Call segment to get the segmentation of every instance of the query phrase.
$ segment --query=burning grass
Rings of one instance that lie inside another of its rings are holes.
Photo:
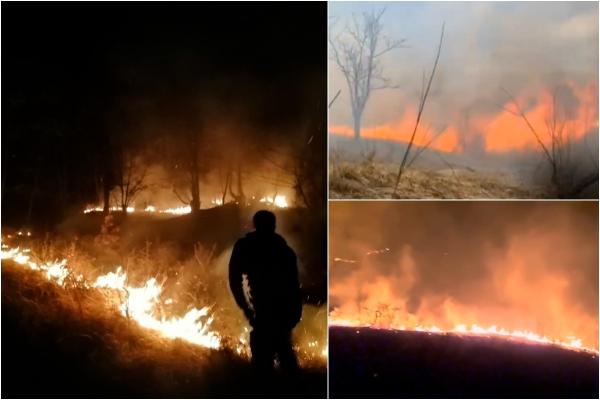
[[[569,340],[562,340],[554,339],[532,332],[524,330],[507,330],[496,326],[482,327],[475,324],[471,325],[460,324],[449,330],[445,330],[436,326],[426,326],[418,325],[410,327],[399,325],[375,323],[369,323],[360,318],[348,319],[338,318],[331,316],[329,324],[331,326],[361,328],[380,329],[389,331],[408,332],[423,332],[428,334],[451,335],[470,337],[482,337],[500,339],[521,343],[536,345],[548,345],[579,352],[585,352],[597,357],[598,355],[598,349],[583,346],[581,339],[572,336]]]
[[[400,182],[395,197],[409,199],[491,199],[514,198],[541,198],[546,196],[540,191],[534,191],[523,189],[510,182],[506,176],[479,173],[474,171],[463,169],[429,170],[412,168],[404,172],[403,178]],[[342,162],[330,168],[330,198],[339,199],[361,198],[370,199],[391,198],[397,174],[397,165],[389,163],[381,163],[370,160],[366,160],[362,162]]]
[[[58,370],[83,369],[81,380],[90,383],[70,388],[55,382],[51,388],[9,389],[14,394],[97,396],[101,394],[112,396],[136,395],[149,396],[220,396],[233,394],[244,397],[257,395],[266,396],[286,394],[299,381],[309,380],[312,386],[300,390],[292,395],[318,396],[324,393],[326,349],[326,322],[324,307],[305,306],[303,320],[293,333],[303,371],[300,377],[293,382],[267,389],[255,385],[249,365],[247,341],[249,329],[230,296],[225,278],[228,252],[216,256],[214,250],[197,246],[192,258],[178,259],[176,252],[164,246],[148,245],[146,249],[132,251],[121,259],[121,266],[107,270],[100,267],[116,256],[97,245],[103,238],[100,234],[93,243],[87,242],[21,240],[11,246],[4,243],[2,250],[3,284],[2,293],[3,323],[9,326],[7,335],[26,338],[22,348],[27,348],[32,340],[38,351],[54,354],[47,362],[60,364]],[[152,383],[146,386],[142,375],[157,377]],[[36,355],[32,353],[29,362],[35,362]],[[241,380],[241,387],[230,384]],[[11,354],[9,362],[20,356]]]

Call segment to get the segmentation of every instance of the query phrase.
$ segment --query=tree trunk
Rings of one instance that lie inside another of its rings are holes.
[[[110,210],[110,192],[111,188],[110,179],[110,173],[106,170],[102,179],[103,199],[103,212],[104,214],[108,214]]]
[[[242,207],[246,205],[246,200],[245,195],[243,190],[242,177],[242,173],[241,162],[238,162],[237,171],[237,176],[238,196],[239,196],[238,201]]]
[[[221,204],[223,205],[225,204],[227,192],[230,185],[231,175],[231,170],[229,167],[226,174],[226,177],[225,186],[222,195]]]
[[[354,139],[359,141],[360,137],[361,121],[361,116],[362,116],[360,112],[355,112],[353,113],[354,127]]]
[[[201,203],[200,200],[199,173],[198,146],[197,133],[193,133],[192,140],[192,153],[191,155],[192,159],[191,168],[191,185],[190,190],[192,198],[190,204],[192,214],[193,213],[199,213]]]
[[[192,213],[197,213],[200,209],[200,190],[199,185],[198,174],[197,170],[192,172],[191,188],[191,192],[192,198],[190,204]]]

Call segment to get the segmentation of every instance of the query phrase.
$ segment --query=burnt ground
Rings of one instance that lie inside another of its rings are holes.
[[[178,340],[162,339],[152,332],[141,328],[106,307],[93,291],[62,289],[42,278],[40,274],[2,260],[2,398],[106,398],[144,397],[148,398],[251,397],[326,397],[326,373],[324,368],[305,368],[295,377],[277,375],[262,380],[256,377],[247,359],[227,350],[210,350]]]
[[[415,332],[403,332],[361,328],[331,327],[330,331],[329,350],[330,397],[335,398],[598,398],[599,372],[598,356],[583,352],[577,352],[546,345],[529,345],[496,338],[466,337]]]

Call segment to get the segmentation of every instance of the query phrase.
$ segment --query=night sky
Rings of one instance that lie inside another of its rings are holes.
[[[195,129],[214,117],[239,120],[247,128],[244,134],[262,138],[265,132],[284,141],[301,125],[326,120],[326,4],[278,4],[268,3],[240,4],[170,3],[124,4],[108,3],[80,4],[4,3],[3,19],[2,164],[2,209],[5,220],[41,219],[56,220],[60,215],[46,216],[48,208],[67,212],[97,198],[93,175],[103,168],[112,140],[124,132],[134,132],[132,140],[145,139],[171,131]],[[149,120],[161,122],[162,130],[137,129]],[[323,160],[327,156],[323,139]]]

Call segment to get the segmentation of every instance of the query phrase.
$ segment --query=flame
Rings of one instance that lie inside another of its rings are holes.
[[[478,115],[470,120],[469,132],[464,132],[464,117],[449,116],[449,124],[441,135],[430,144],[429,148],[443,152],[459,152],[464,150],[458,137],[465,135],[467,139],[473,139],[473,135],[482,137],[485,150],[494,153],[530,149],[539,150],[539,145],[522,118],[511,114],[516,111],[512,101],[507,101],[499,111],[491,115]],[[594,81],[580,86],[573,82],[564,82],[562,90],[568,90],[577,99],[575,109],[569,112],[564,112],[561,102],[561,90],[556,93],[556,109],[560,122],[564,124],[564,134],[571,140],[581,139],[585,134],[598,127],[598,82]],[[551,140],[547,130],[547,123],[552,117],[554,110],[553,90],[543,89],[537,92],[525,92],[515,97],[517,102],[541,138],[545,145],[550,145]],[[412,133],[416,119],[415,107],[408,107],[400,118],[388,123],[371,126],[366,126],[361,129],[361,137],[365,139],[386,140],[408,142]],[[415,145],[423,146],[436,134],[432,129],[427,127],[427,116],[425,116],[415,138]],[[332,135],[350,137],[354,136],[353,127],[346,125],[330,125],[329,130]]]
[[[408,331],[425,332],[435,334],[450,334],[467,335],[489,337],[498,337],[510,340],[535,344],[541,344],[554,345],[571,350],[590,352],[588,353],[598,354],[598,350],[593,348],[584,346],[582,340],[574,336],[570,336],[562,340],[542,335],[526,330],[509,330],[497,327],[497,326],[483,327],[476,324],[469,325],[463,324],[458,324],[451,328],[446,330],[434,325],[421,325],[407,326],[391,322],[384,322],[380,321],[376,323],[369,322],[368,316],[364,315],[349,317],[339,314],[339,310],[333,310],[330,314],[329,325],[334,326],[358,328],[363,327],[402,331]]]
[[[160,213],[164,213],[176,215],[182,215],[191,213],[191,206],[180,206],[182,207],[168,208],[164,210],[159,210],[158,212]]]
[[[31,250],[27,248],[11,247],[2,242],[0,253],[0,259],[5,260],[11,260],[18,264],[43,273],[46,279],[55,283],[60,286],[65,288],[67,278],[71,277],[85,288],[105,291],[109,294],[116,291],[120,296],[109,297],[118,301],[117,306],[120,314],[135,321],[142,327],[156,331],[164,337],[172,339],[180,339],[206,348],[219,349],[224,347],[222,335],[210,328],[215,318],[210,314],[210,307],[192,308],[182,316],[160,317],[157,312],[161,304],[169,305],[174,303],[172,298],[161,300],[163,288],[154,277],[150,278],[141,286],[129,285],[127,274],[120,265],[113,271],[100,276],[92,281],[85,279],[83,275],[74,273],[68,266],[66,259],[58,260],[51,262],[38,263],[31,260]],[[327,345],[315,340],[308,343],[307,348],[296,349],[303,360],[308,361],[316,360],[319,362],[327,358]],[[245,326],[233,347],[239,356],[250,358],[249,338],[249,329]]]
[[[93,207],[94,206],[84,209],[84,214],[90,213],[93,212],[102,212],[103,208],[99,206]],[[122,207],[113,206],[108,209],[111,211],[122,211]],[[131,213],[135,212],[135,208],[131,206],[126,207],[126,213]]]
[[[182,317],[160,318],[156,317],[153,311],[160,302],[160,297],[162,289],[155,278],[150,278],[143,286],[137,287],[126,285],[127,275],[119,266],[115,272],[110,272],[97,278],[92,287],[123,291],[126,295],[119,308],[123,316],[132,318],[142,326],[159,332],[164,336],[170,338],[179,338],[204,347],[216,349],[220,348],[220,336],[209,329],[214,317],[209,316],[209,307],[204,307],[200,309],[193,308]],[[207,317],[206,321],[202,321],[203,317]]]
[[[120,301],[119,310],[122,315],[132,319],[142,326],[155,331],[168,338],[179,338],[207,348],[217,349],[221,348],[221,338],[216,332],[209,330],[214,318],[209,315],[209,307],[193,308],[181,317],[156,317],[155,312],[156,308],[160,303],[160,296],[163,290],[155,278],[151,278],[142,286],[127,285],[127,275],[119,266],[115,272],[110,272],[97,278],[91,285],[87,284],[82,275],[75,275],[75,279],[83,283],[87,287],[123,292],[124,296],[119,296]],[[8,259],[32,269],[44,272],[47,279],[54,282],[60,286],[64,286],[66,277],[72,273],[67,266],[67,260],[63,260],[39,264],[30,259],[30,249],[11,248],[2,243],[1,260]]]
[[[152,213],[178,215],[183,215],[191,213],[191,206],[184,206],[160,209],[152,205],[148,205],[142,210],[135,209],[135,206],[128,206],[126,209],[127,213],[133,213],[137,212]],[[289,207],[288,201],[286,195],[272,195],[263,197],[258,201],[280,208],[285,208]],[[104,207],[90,205],[83,210],[84,214],[95,212],[102,212]],[[216,206],[224,205],[222,199],[218,198],[213,198],[211,201],[211,205]],[[117,212],[122,211],[121,207],[112,206],[108,210]],[[31,232],[26,232],[29,237]],[[19,236],[25,233],[19,232]]]
[[[557,120],[564,125],[565,133],[569,139],[574,140],[580,139],[593,128],[598,128],[598,82],[581,87],[569,82],[567,86],[578,100],[579,105],[572,113],[565,113],[560,104],[560,91],[555,108],[553,94],[551,90],[544,90],[539,93],[521,95],[516,100],[520,107],[525,109],[524,112],[527,118],[538,133],[543,143],[547,146],[551,146],[551,137],[547,133],[547,124],[550,120],[556,108]],[[499,152],[520,149],[538,149],[538,144],[534,136],[526,125],[521,117],[513,115],[509,112],[502,112],[488,119],[482,119],[480,123],[484,135],[486,152]],[[514,104],[508,102],[503,106],[507,110],[516,111]],[[527,104],[534,104],[530,108],[525,108]]]
[[[259,200],[262,203],[264,203],[272,205],[279,208],[287,208],[288,204],[286,196],[282,195],[277,195],[273,196],[268,196],[264,197]]]
[[[404,112],[401,118],[392,122],[369,127],[369,126],[361,128],[361,137],[365,139],[390,140],[390,141],[409,142],[412,134],[417,116],[416,110],[410,106]],[[458,132],[455,127],[449,126],[434,140],[430,143],[429,148],[444,152],[452,152],[459,151],[460,149]],[[420,124],[419,128],[415,136],[414,144],[417,146],[425,146],[438,133],[424,124]],[[354,133],[352,127],[344,125],[333,125],[328,129],[332,134],[342,136],[353,137]]]
[[[0,259],[10,259],[17,263],[29,267],[30,269],[43,272],[46,278],[55,282],[62,286],[70,271],[67,268],[65,259],[59,261],[49,262],[39,264],[31,260],[29,249],[11,248],[4,244],[2,246],[0,253]],[[75,280],[81,280],[84,278],[80,275],[76,275]]]

